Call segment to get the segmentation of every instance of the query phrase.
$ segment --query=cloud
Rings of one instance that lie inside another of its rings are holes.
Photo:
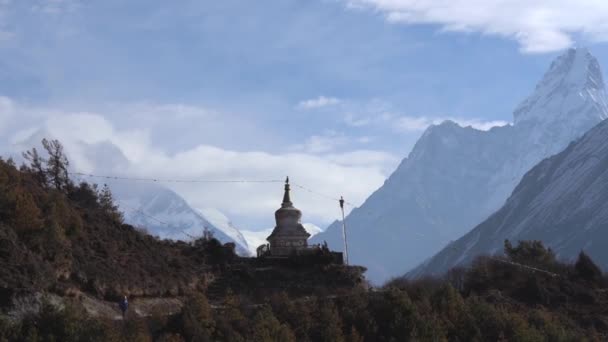
[[[319,154],[328,152],[333,151],[340,147],[343,147],[354,141],[342,133],[330,130],[321,135],[314,135],[308,138],[304,144],[299,144],[295,145],[291,148],[293,151],[297,151],[309,153],[314,154]]]
[[[318,96],[318,98],[305,100],[298,103],[297,108],[307,110],[312,109],[316,109],[324,107],[336,105],[341,103],[340,99],[333,97]]]
[[[95,111],[83,112],[73,112],[68,110],[28,107],[7,99],[0,104],[9,103],[15,119],[10,129],[11,134],[0,134],[0,138],[16,157],[24,150],[38,145],[43,137],[56,138],[64,143],[74,171],[120,175],[131,177],[168,179],[214,179],[282,180],[288,174],[294,183],[331,197],[343,195],[352,203],[362,203],[368,195],[379,187],[397,164],[397,158],[386,152],[353,149],[346,153],[333,152],[330,140],[348,139],[336,132],[327,132],[325,136],[311,138],[307,149],[281,153],[273,153],[257,150],[241,151],[202,143],[173,152],[164,151],[154,147],[147,131],[140,129],[117,127],[108,120],[109,114]],[[282,183],[248,183],[226,184],[195,183],[184,184],[166,183],[174,190],[186,199],[193,207],[204,208],[212,207],[240,220],[240,226],[247,229],[259,229],[273,224],[273,213],[280,204],[282,193]],[[294,186],[293,198],[297,206],[303,210],[306,220],[324,226],[337,218],[335,204],[326,198]],[[159,105],[158,112],[168,112],[171,107],[180,112],[178,105]],[[125,162],[108,165],[107,160],[124,160]],[[192,108],[186,113],[207,113]],[[111,152],[120,156],[110,156]]]
[[[572,46],[575,36],[580,35],[594,41],[608,41],[608,2],[592,0],[420,0],[344,0],[349,8],[370,9],[383,13],[389,22],[408,24],[433,24],[440,25],[443,31],[466,32],[479,32],[483,34],[499,36],[515,40],[519,43],[521,51],[527,53],[539,53],[557,51]]]
[[[433,120],[429,119],[425,117],[414,117],[404,116],[406,117],[401,117],[397,119],[395,123],[397,130],[402,131],[421,131],[425,129],[432,124],[433,124]]]
[[[367,117],[360,117],[352,113],[346,113],[344,116],[344,121],[348,126],[355,127],[361,127],[366,126],[372,123],[373,121],[371,118]]]
[[[402,116],[395,119],[394,126],[398,131],[405,132],[412,132],[423,131],[431,125],[437,125],[447,120],[452,121],[463,127],[471,127],[479,130],[486,131],[497,126],[504,126],[509,124],[508,122],[500,120],[485,120],[473,118],[474,119],[445,117],[433,118],[422,116],[418,117],[406,116]]]
[[[394,155],[390,153],[372,150],[357,150],[355,151],[338,154],[330,154],[326,156],[326,158],[341,165],[350,166],[366,166],[373,165],[381,170],[383,174],[389,174],[393,172],[400,159]]]
[[[352,127],[365,127],[368,129],[379,128],[384,130],[388,129],[394,132],[402,133],[407,132],[419,132],[434,124],[439,124],[447,120],[453,121],[464,127],[470,126],[476,129],[485,131],[495,126],[503,126],[509,124],[507,121],[497,120],[486,120],[478,118],[464,118],[448,116],[433,117],[427,116],[417,116],[403,115],[394,109],[390,103],[384,102],[377,100],[373,100],[366,104],[360,104],[361,109],[356,112],[348,112],[342,115],[345,124]],[[360,142],[365,142],[365,138]]]

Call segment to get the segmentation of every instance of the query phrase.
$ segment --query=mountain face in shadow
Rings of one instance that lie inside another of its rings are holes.
[[[608,267],[608,252],[604,246],[608,238],[608,122],[604,121],[562,152],[541,162],[526,174],[502,208],[461,238],[446,247],[442,251],[408,274],[411,278],[426,275],[438,275],[456,266],[469,264],[477,255],[501,252],[505,238],[512,241],[525,240],[539,240],[552,249],[558,257],[567,260],[572,260],[583,250],[601,266]]]

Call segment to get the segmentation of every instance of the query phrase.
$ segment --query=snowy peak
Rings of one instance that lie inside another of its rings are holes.
[[[578,115],[585,120],[602,120],[608,117],[608,108],[602,72],[598,61],[587,49],[581,48],[575,49],[573,48],[555,59],[542,79],[537,85],[535,91],[514,111],[514,121],[516,125],[524,122],[533,121],[544,123],[551,123],[555,121],[576,120]]]
[[[600,89],[604,88],[603,78],[599,64],[596,58],[585,48],[580,48],[576,49],[572,48],[565,53],[557,58],[551,65],[544,77],[536,88],[548,87],[553,88],[564,86],[580,89],[586,88],[591,89]]]
[[[247,247],[248,243],[239,229],[232,223],[228,217],[216,208],[205,208],[196,210],[215,227],[231,238],[240,245]]]
[[[236,251],[241,255],[249,255],[247,242],[238,229],[233,226],[226,216],[216,210],[208,210],[201,212],[194,209],[180,196],[170,189],[153,184],[132,184],[128,185],[123,183],[109,182],[118,203],[125,215],[125,222],[137,227],[145,228],[149,233],[164,239],[181,240],[188,240],[202,236],[204,229],[208,228],[221,243],[234,242],[236,245]],[[206,218],[205,213],[211,216]]]

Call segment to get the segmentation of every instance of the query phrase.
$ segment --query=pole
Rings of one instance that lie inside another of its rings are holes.
[[[345,257],[345,262],[347,266],[349,263],[348,252],[348,248],[346,230],[345,216],[344,209],[344,205],[345,201],[341,195],[341,199],[339,201],[342,214],[342,225],[344,245]]]

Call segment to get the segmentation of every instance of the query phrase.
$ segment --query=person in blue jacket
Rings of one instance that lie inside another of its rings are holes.
[[[122,300],[119,303],[119,307],[122,312],[123,317],[123,321],[125,319],[129,304],[128,301],[127,296],[124,296]]]

